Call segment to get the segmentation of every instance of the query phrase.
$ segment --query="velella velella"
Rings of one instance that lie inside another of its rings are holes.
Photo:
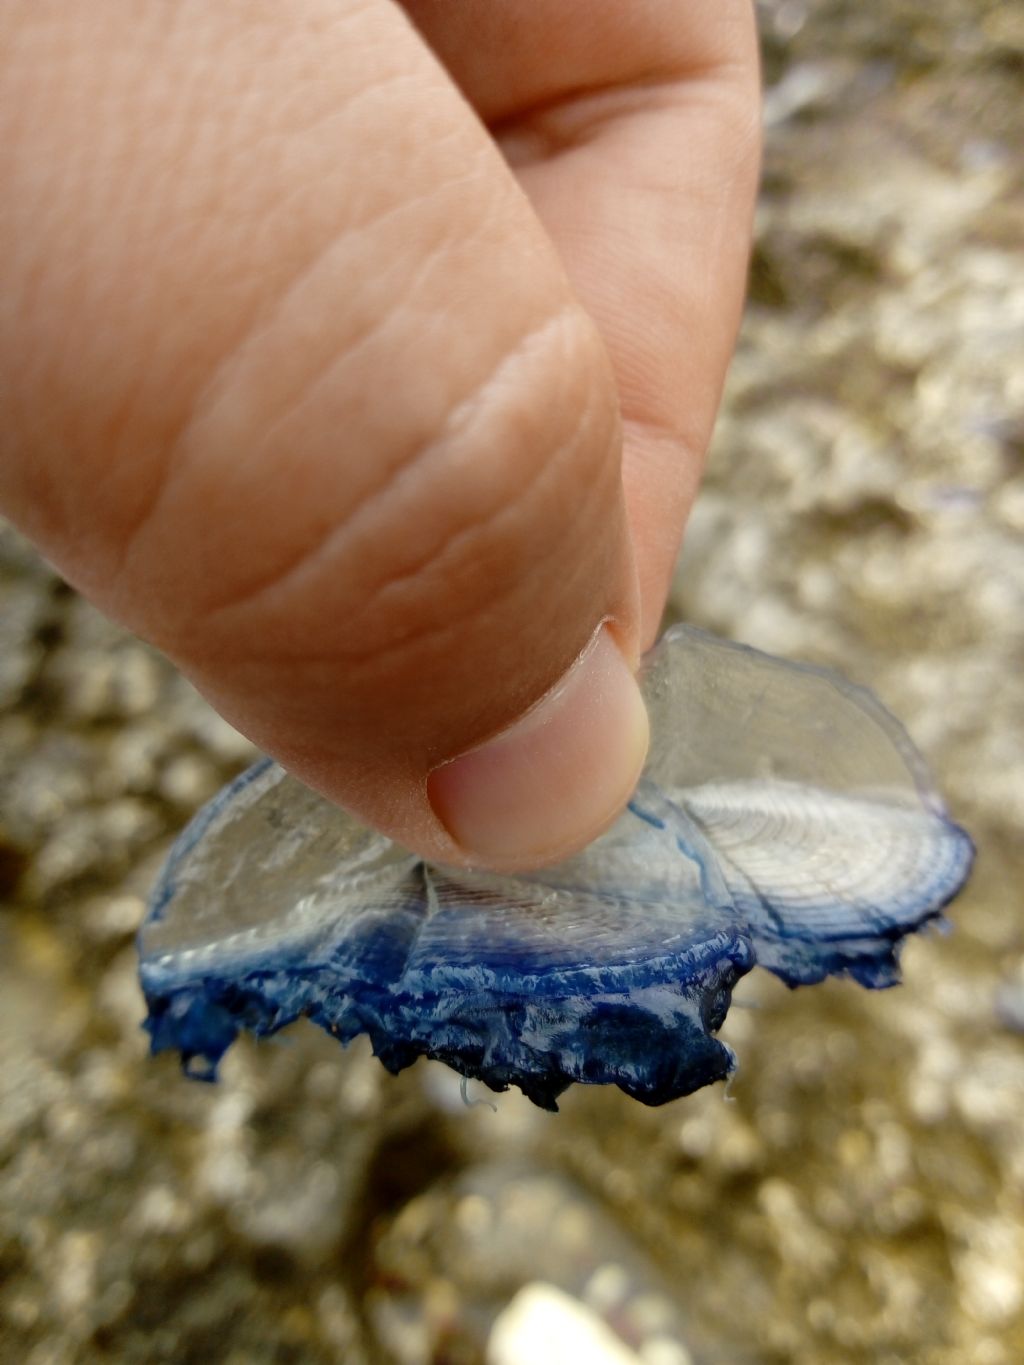
[[[398,847],[263,759],[223,790],[187,827],[167,858],[139,936],[140,970],[152,1051],[177,1050],[189,1074],[212,1080],[224,1053],[242,1030],[263,1038],[306,1016],[345,1043],[365,1032],[382,1064],[395,1073],[425,1054],[499,1091],[514,1085],[545,1109],[572,1083],[614,1084],[646,1104],[661,1104],[729,1075],[735,1055],[717,1036],[738,979],[759,964],[793,987],[844,974],[873,989],[896,983],[902,939],[936,918],[967,880],[974,853],[969,836],[949,818],[922,759],[902,727],[870,692],[823,668],[792,663],[683,625],[670,629],[645,660],[643,685],[653,731],[649,760],[629,806],[610,830],[574,858],[534,873],[511,876],[432,865]]]

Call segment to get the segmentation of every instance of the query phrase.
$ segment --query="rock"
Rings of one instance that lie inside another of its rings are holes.
[[[498,1317],[488,1339],[486,1355],[487,1365],[563,1365],[570,1360],[585,1361],[589,1365],[644,1365],[642,1358],[627,1348],[598,1316],[577,1300],[549,1284],[538,1282],[525,1286]]]

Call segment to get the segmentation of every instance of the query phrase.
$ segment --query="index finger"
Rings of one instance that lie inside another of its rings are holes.
[[[531,0],[530,4],[495,5],[488,0],[409,0],[405,6],[498,140],[561,255],[578,297],[600,327],[617,379],[624,430],[623,479],[641,592],[643,639],[649,645],[657,629],[683,528],[697,485],[741,315],[760,156],[759,69],[753,6],[746,0],[649,0],[624,6],[620,0]]]

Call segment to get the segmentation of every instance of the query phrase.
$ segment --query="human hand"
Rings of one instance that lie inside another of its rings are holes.
[[[290,0],[6,0],[0,29],[0,504],[87,597],[166,652],[226,717],[302,779],[414,850],[442,861],[525,867],[574,851],[607,825],[627,798],[643,761],[647,725],[632,672],[656,631],[739,321],[759,148],[756,40],[749,0]]]

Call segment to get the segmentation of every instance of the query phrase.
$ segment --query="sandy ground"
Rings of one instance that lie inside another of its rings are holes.
[[[346,1053],[309,1027],[232,1053],[217,1088],[183,1081],[170,1058],[147,1059],[131,941],[153,873],[172,833],[251,753],[155,655],[96,616],[8,531],[0,539],[0,1293],[0,1358],[37,1365],[77,1362],[321,1362],[468,1365],[481,1361],[494,1316],[531,1280],[557,1285],[611,1327],[644,1365],[846,1365],[1012,1365],[1024,1358],[1024,145],[1024,10],[982,0],[778,1],[763,4],[768,148],[749,309],[704,492],[695,512],[672,596],[675,614],[773,651],[833,664],[873,687],[907,723],[981,851],[973,887],[952,913],[953,932],[909,944],[902,988],[876,996],[842,982],[792,994],[767,977],[744,984],[724,1032],[742,1061],[727,1098],[719,1088],[651,1112],[612,1092],[574,1090],[551,1117],[512,1095],[466,1110],[449,1072],[425,1065],[394,1081],[358,1045]]]

